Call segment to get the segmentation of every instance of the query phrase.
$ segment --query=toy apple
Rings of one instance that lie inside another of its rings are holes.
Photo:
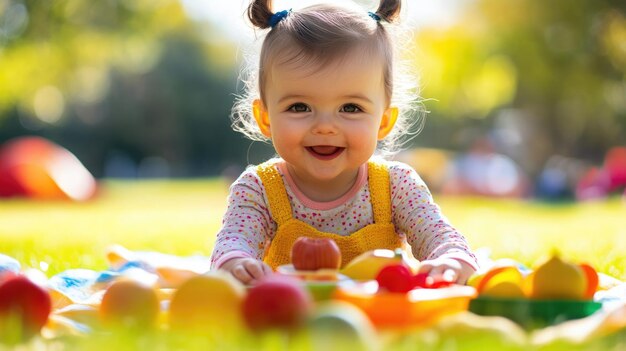
[[[154,288],[133,280],[118,280],[111,284],[104,293],[99,309],[100,316],[103,323],[106,327],[149,329],[155,326],[160,307],[159,301],[156,292]]]
[[[341,265],[341,252],[335,241],[329,238],[320,238],[300,237],[293,244],[291,253],[292,263],[295,269],[309,271],[321,269],[338,269]]]
[[[0,283],[1,285],[4,281],[17,277],[18,275],[18,274],[12,271],[7,271],[9,270],[3,271],[0,271]]]
[[[296,329],[304,323],[311,309],[312,303],[312,298],[302,285],[300,281],[293,277],[281,275],[272,275],[264,278],[249,290],[243,302],[243,313],[244,319],[248,327],[254,331],[260,331],[273,328],[292,329]]]
[[[39,333],[42,328],[47,322],[51,309],[51,299],[47,290],[39,286],[24,276],[8,273],[3,275],[3,279],[0,283],[0,341],[10,344],[14,344],[26,340]]]

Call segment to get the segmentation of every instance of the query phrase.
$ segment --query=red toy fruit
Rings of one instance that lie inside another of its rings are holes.
[[[20,275],[12,275],[6,274],[0,284],[0,341],[10,344],[14,344],[26,340],[39,333],[42,328],[47,322],[51,309],[51,300],[48,291],[31,281],[27,277]]]
[[[329,238],[319,238],[300,237],[293,244],[291,253],[292,263],[296,270],[338,269],[341,265],[341,252],[335,241]]]
[[[395,264],[384,267],[377,275],[376,279],[379,285],[379,288],[384,289],[390,292],[405,293],[413,289],[414,288],[414,284],[411,272],[404,264]]]
[[[249,328],[254,331],[259,331],[273,328],[290,329],[295,329],[303,324],[310,311],[312,304],[312,299],[310,295],[301,284],[299,280],[288,276],[278,275],[273,275],[262,279],[254,286],[249,290],[243,304],[243,313],[244,319]]]

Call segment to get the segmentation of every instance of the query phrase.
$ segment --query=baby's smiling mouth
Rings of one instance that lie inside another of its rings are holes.
[[[345,150],[345,148],[341,147],[326,145],[319,145],[317,146],[311,146],[306,148],[311,154],[317,158],[326,160],[335,158]]]

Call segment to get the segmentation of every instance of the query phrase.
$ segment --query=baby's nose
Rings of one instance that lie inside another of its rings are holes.
[[[332,113],[318,113],[315,118],[315,122],[313,126],[313,133],[320,134],[336,134],[338,130],[338,127],[336,123],[336,120]]]

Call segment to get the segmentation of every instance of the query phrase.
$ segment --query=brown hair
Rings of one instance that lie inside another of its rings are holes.
[[[270,29],[263,42],[258,63],[257,77],[258,81],[256,87],[248,86],[248,90],[258,90],[259,96],[265,102],[265,91],[268,73],[275,64],[300,63],[312,68],[318,68],[328,63],[340,60],[355,49],[365,50],[372,57],[380,57],[383,64],[383,77],[385,93],[388,103],[392,103],[397,84],[393,41],[386,27],[386,23],[393,23],[398,20],[401,8],[401,0],[382,0],[371,18],[363,9],[352,9],[329,4],[315,5],[287,13],[280,21],[270,24],[274,12],[272,8],[272,0],[253,0],[247,10],[248,19],[256,27],[262,29]],[[259,131],[249,111],[251,105],[243,106],[242,102],[250,104],[249,96],[238,101],[233,110],[233,124],[234,128],[254,140],[267,140]],[[401,114],[395,129],[383,142],[391,146],[395,144],[400,134],[404,134],[411,123],[407,117],[402,118],[403,114],[410,113],[411,108],[404,110],[399,106]],[[407,100],[417,102],[418,93],[414,92],[414,97]],[[372,18],[376,16],[380,17],[380,22]],[[415,107],[415,103],[409,102],[408,105]],[[393,149],[392,146],[383,149]]]

